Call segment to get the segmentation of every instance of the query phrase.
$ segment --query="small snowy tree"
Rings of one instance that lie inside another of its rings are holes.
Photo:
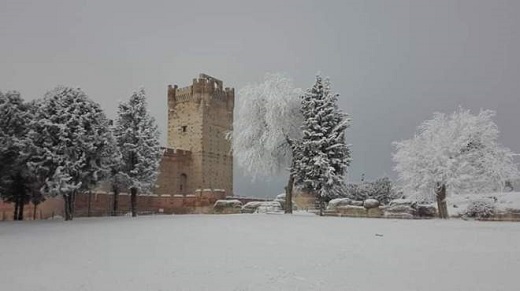
[[[402,189],[408,195],[415,195],[419,200],[430,201],[437,201],[440,218],[448,218],[446,199],[447,194],[469,193],[502,190],[508,180],[519,176],[518,166],[513,163],[513,153],[507,148],[503,147],[497,142],[499,131],[492,119],[495,113],[489,110],[482,110],[476,115],[471,114],[469,110],[460,108],[450,115],[435,113],[433,119],[425,121],[419,126],[416,135],[411,139],[394,143],[396,148],[393,159],[396,163],[395,169],[398,174]]]
[[[316,195],[321,215],[323,211],[325,202],[333,198],[339,197],[345,190],[345,176],[350,160],[350,152],[346,143],[345,132],[349,125],[350,118],[338,108],[337,101],[339,95],[331,92],[330,81],[318,75],[314,86],[306,91],[302,98],[302,111],[304,122],[302,127],[303,133],[302,141],[298,149],[296,163],[294,170],[297,177],[297,183],[304,189]]]
[[[24,209],[24,205],[35,199],[31,199],[37,196],[34,187],[34,180],[27,166],[27,163],[30,157],[30,142],[27,135],[29,131],[29,124],[33,118],[34,108],[31,103],[24,102],[19,93],[14,91],[9,91],[5,95],[0,91],[0,195],[4,201],[14,203],[14,220],[23,220]]]
[[[118,189],[122,183],[129,188],[131,193],[131,210],[134,217],[137,215],[137,195],[138,191],[148,192],[152,190],[158,175],[159,163],[162,156],[162,152],[159,139],[160,135],[155,119],[150,115],[147,109],[145,92],[142,88],[133,93],[128,102],[123,102],[119,104],[118,115],[115,126],[114,133],[119,151],[122,157],[120,166],[114,168],[113,177],[113,188]]]
[[[74,202],[77,193],[87,191],[92,188],[106,176],[111,162],[110,153],[114,147],[114,142],[109,127],[109,122],[98,103],[93,102],[81,89],[60,86],[48,92],[40,102],[31,126],[30,138],[39,151],[38,155],[33,156],[30,163],[36,175],[45,182],[42,192],[52,196],[62,195],[65,202],[65,220],[72,220],[74,212]]]
[[[266,74],[263,82],[259,84],[249,85],[240,90],[237,107],[238,115],[234,122],[232,136],[232,145],[233,153],[240,165],[254,178],[261,176],[270,176],[279,174],[294,166],[294,150],[301,137],[300,127],[302,119],[299,96],[301,90],[294,87],[291,79],[283,74]],[[292,213],[292,190],[294,182],[294,176],[290,169],[286,192],[286,198],[285,213]]]

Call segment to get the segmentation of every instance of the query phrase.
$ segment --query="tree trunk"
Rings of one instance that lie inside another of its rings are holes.
[[[92,195],[92,191],[89,191],[88,194],[88,200],[87,213],[87,217],[91,217],[91,205]]]
[[[70,210],[71,216],[71,221],[74,216],[75,212],[75,201],[77,192],[73,190],[71,198]]]
[[[294,181],[294,176],[291,174],[290,173],[287,185],[285,189],[286,190],[285,203],[285,214],[292,214],[293,209],[292,200],[292,196]]]
[[[114,216],[117,216],[118,214],[118,203],[119,191],[119,187],[114,185],[113,188],[114,195],[113,197],[112,214],[110,215]]]
[[[324,202],[322,196],[321,198],[321,194],[318,198],[319,204],[319,216],[323,216],[324,212]]]
[[[24,217],[24,205],[23,196],[19,199],[22,200],[19,204],[18,217],[18,219],[16,220],[23,221]]]
[[[18,220],[19,203],[20,203],[19,201],[20,199],[18,195],[17,195],[15,199],[14,211],[13,220]]]
[[[439,213],[439,218],[443,219],[447,219],[449,218],[446,200],[446,185],[442,184],[444,185],[438,185],[436,191],[437,204]]]
[[[137,215],[137,189],[135,188],[131,188],[131,207],[132,217],[136,217]]]
[[[65,213],[65,221],[73,220],[74,212],[74,208],[75,196],[76,192],[74,191],[65,196],[64,194]]]
[[[65,221],[68,221],[70,217],[69,206],[70,196],[65,194],[63,195],[64,203],[64,209]]]
[[[33,220],[36,220],[37,212],[37,210],[38,204],[33,203],[34,208],[33,209]]]

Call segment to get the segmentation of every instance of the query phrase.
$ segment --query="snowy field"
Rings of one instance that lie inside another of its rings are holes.
[[[260,215],[183,215],[130,218],[126,217],[78,219],[71,222],[53,221],[0,223],[0,290],[72,290],[122,290],[126,291],[171,290],[437,290],[520,290],[518,275],[520,268],[520,223],[466,221],[362,219],[308,216]]]

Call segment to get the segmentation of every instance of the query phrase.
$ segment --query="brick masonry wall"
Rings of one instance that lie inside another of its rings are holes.
[[[213,204],[219,199],[226,199],[225,192],[197,191],[195,195],[138,195],[137,200],[137,210],[143,214],[153,213],[176,214],[194,214],[211,213]],[[108,193],[94,193],[90,194],[78,194],[75,203],[75,217],[86,217],[89,213],[89,200],[90,202],[90,216],[109,216],[112,208],[113,195]],[[36,214],[36,219],[47,219],[57,216],[63,216],[63,200],[60,196],[53,198],[49,198],[37,207]],[[14,204],[0,202],[0,220],[13,220]],[[119,195],[119,215],[130,213],[130,195],[123,193]],[[24,207],[24,220],[33,220],[34,205],[29,204]]]

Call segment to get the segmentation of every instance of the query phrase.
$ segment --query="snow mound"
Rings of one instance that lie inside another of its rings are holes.
[[[337,209],[337,207],[351,205],[352,200],[348,198],[337,198],[329,201],[327,208],[327,210],[331,210],[333,211]]]
[[[379,207],[380,203],[378,200],[374,199],[366,199],[363,204],[364,207],[368,209]]]
[[[217,213],[240,213],[241,211],[242,206],[242,202],[238,200],[234,199],[232,200],[217,200],[213,206],[213,210]]]
[[[265,213],[282,212],[283,209],[282,208],[279,202],[275,201],[269,201],[265,202],[262,202],[256,209],[255,213]]]
[[[241,210],[242,213],[264,213],[282,211],[282,209],[281,204],[277,201],[252,201],[254,202],[249,202],[244,205]]]

